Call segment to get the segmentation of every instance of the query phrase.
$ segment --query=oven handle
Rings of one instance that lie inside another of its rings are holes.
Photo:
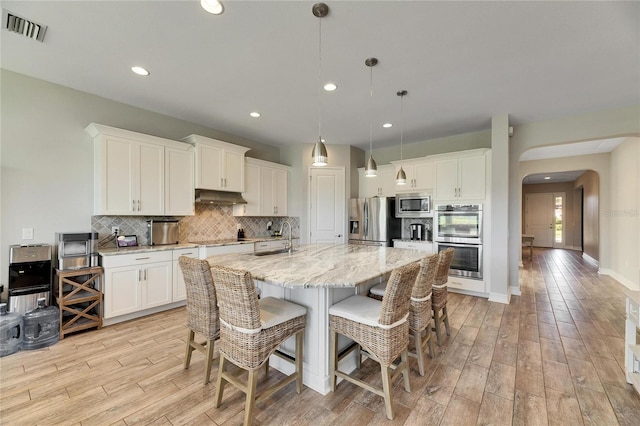
[[[37,293],[42,292],[48,291],[50,290],[48,285],[41,285],[39,286],[35,286],[13,289],[9,289],[9,295],[12,296],[16,296],[20,295]]]

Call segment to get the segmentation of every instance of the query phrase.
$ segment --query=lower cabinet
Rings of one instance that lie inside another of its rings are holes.
[[[194,248],[173,250],[173,282],[172,301],[175,302],[186,300],[186,292],[184,278],[178,262],[179,256],[184,256],[192,258],[198,258],[199,253],[197,247]]]
[[[105,277],[104,298],[104,318],[111,318],[171,303],[173,282],[172,250],[162,252],[107,256],[103,256],[103,265]]]

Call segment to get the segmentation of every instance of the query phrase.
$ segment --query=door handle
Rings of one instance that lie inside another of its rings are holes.
[[[334,236],[337,238],[341,238],[342,236],[342,234],[338,234]]]

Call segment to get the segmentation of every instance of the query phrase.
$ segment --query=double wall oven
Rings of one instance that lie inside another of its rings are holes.
[[[469,278],[482,279],[483,275],[482,243],[483,229],[482,204],[444,204],[436,206],[434,221],[434,238],[437,244],[438,252],[450,247],[454,249],[454,254],[449,273],[451,275]]]

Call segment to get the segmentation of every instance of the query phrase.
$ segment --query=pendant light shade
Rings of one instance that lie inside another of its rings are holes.
[[[328,163],[328,156],[326,148],[320,138],[315,144],[312,151],[312,166],[326,166]]]
[[[312,166],[326,166],[328,163],[328,156],[326,148],[322,140],[321,133],[321,106],[320,106],[322,79],[321,80],[322,58],[322,41],[321,18],[325,17],[329,12],[329,7],[324,3],[317,3],[312,6],[312,11],[313,15],[319,18],[319,40],[318,55],[319,59],[318,76],[318,140],[315,144],[312,151]]]
[[[370,67],[370,95],[371,101],[370,124],[370,155],[365,167],[365,177],[373,177],[377,176],[377,166],[375,161],[372,156],[372,148],[373,126],[373,68],[378,62],[377,58],[371,58],[365,59],[365,65]]]
[[[401,124],[400,129],[400,144],[401,156],[400,160],[402,164],[403,157],[403,97],[408,93],[405,89],[397,92],[397,94],[400,98],[400,120]],[[401,164],[396,177],[396,185],[406,185],[406,174],[403,169]]]

